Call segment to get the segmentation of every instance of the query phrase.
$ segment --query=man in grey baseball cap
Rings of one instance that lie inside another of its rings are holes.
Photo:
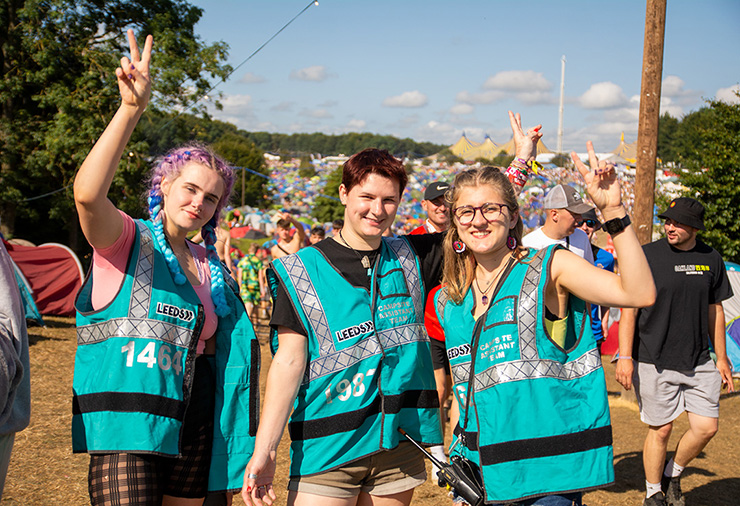
[[[552,244],[561,244],[572,251],[593,264],[593,255],[588,237],[582,230],[575,228],[581,218],[581,214],[592,209],[582,198],[580,194],[571,186],[559,184],[552,188],[545,196],[543,203],[545,211],[545,221],[544,225],[523,237],[523,246],[540,249]]]

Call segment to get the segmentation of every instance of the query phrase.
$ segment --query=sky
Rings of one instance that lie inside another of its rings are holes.
[[[452,146],[464,132],[471,141],[482,142],[487,134],[497,144],[506,143],[512,135],[506,111],[520,112],[525,128],[542,123],[546,147],[556,150],[562,57],[566,58],[563,151],[584,151],[586,141],[591,139],[599,152],[616,149],[623,131],[627,144],[637,139],[646,0],[531,0],[527,1],[469,0],[319,0],[216,89],[221,95],[222,111],[211,109],[213,116],[249,131],[339,134],[349,132],[371,132]],[[740,0],[668,0],[664,49],[661,111],[679,117],[702,107],[707,99],[737,100],[731,90],[740,88]],[[205,11],[195,29],[204,42],[224,41],[229,47],[228,63],[236,67],[310,3],[306,0],[190,0]]]

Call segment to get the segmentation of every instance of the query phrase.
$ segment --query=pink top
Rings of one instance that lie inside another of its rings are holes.
[[[122,283],[125,275],[127,261],[135,239],[135,224],[133,219],[124,212],[119,210],[123,220],[123,230],[120,237],[111,246],[101,249],[93,249],[93,284],[91,297],[93,309],[97,310],[112,302]],[[204,308],[205,319],[204,324],[196,350],[197,354],[202,354],[205,348],[205,341],[211,338],[216,332],[218,320],[211,297],[210,286],[210,271],[207,259],[207,252],[205,248],[189,242],[187,243],[196,262],[200,284],[193,287]]]

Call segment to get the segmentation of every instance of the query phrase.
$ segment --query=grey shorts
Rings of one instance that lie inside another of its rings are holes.
[[[291,477],[288,486],[288,490],[323,496],[341,498],[352,498],[363,492],[376,496],[383,496],[408,491],[424,483],[427,479],[425,463],[421,452],[407,442],[401,442],[397,448],[381,452],[359,459],[340,468],[311,476]]]
[[[653,364],[636,362],[633,377],[635,392],[639,405],[641,418],[643,422],[652,426],[661,426],[673,421],[685,411],[711,418],[719,418],[719,400],[722,382],[721,377],[713,361],[709,361],[689,371],[677,371],[665,369],[659,369]]]

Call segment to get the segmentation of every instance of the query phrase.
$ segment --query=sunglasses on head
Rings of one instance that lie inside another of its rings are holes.
[[[577,221],[577,226],[580,227],[585,223],[588,227],[593,228],[595,228],[597,224],[598,223],[594,220],[590,219],[585,219],[587,220],[582,220],[578,222]]]

